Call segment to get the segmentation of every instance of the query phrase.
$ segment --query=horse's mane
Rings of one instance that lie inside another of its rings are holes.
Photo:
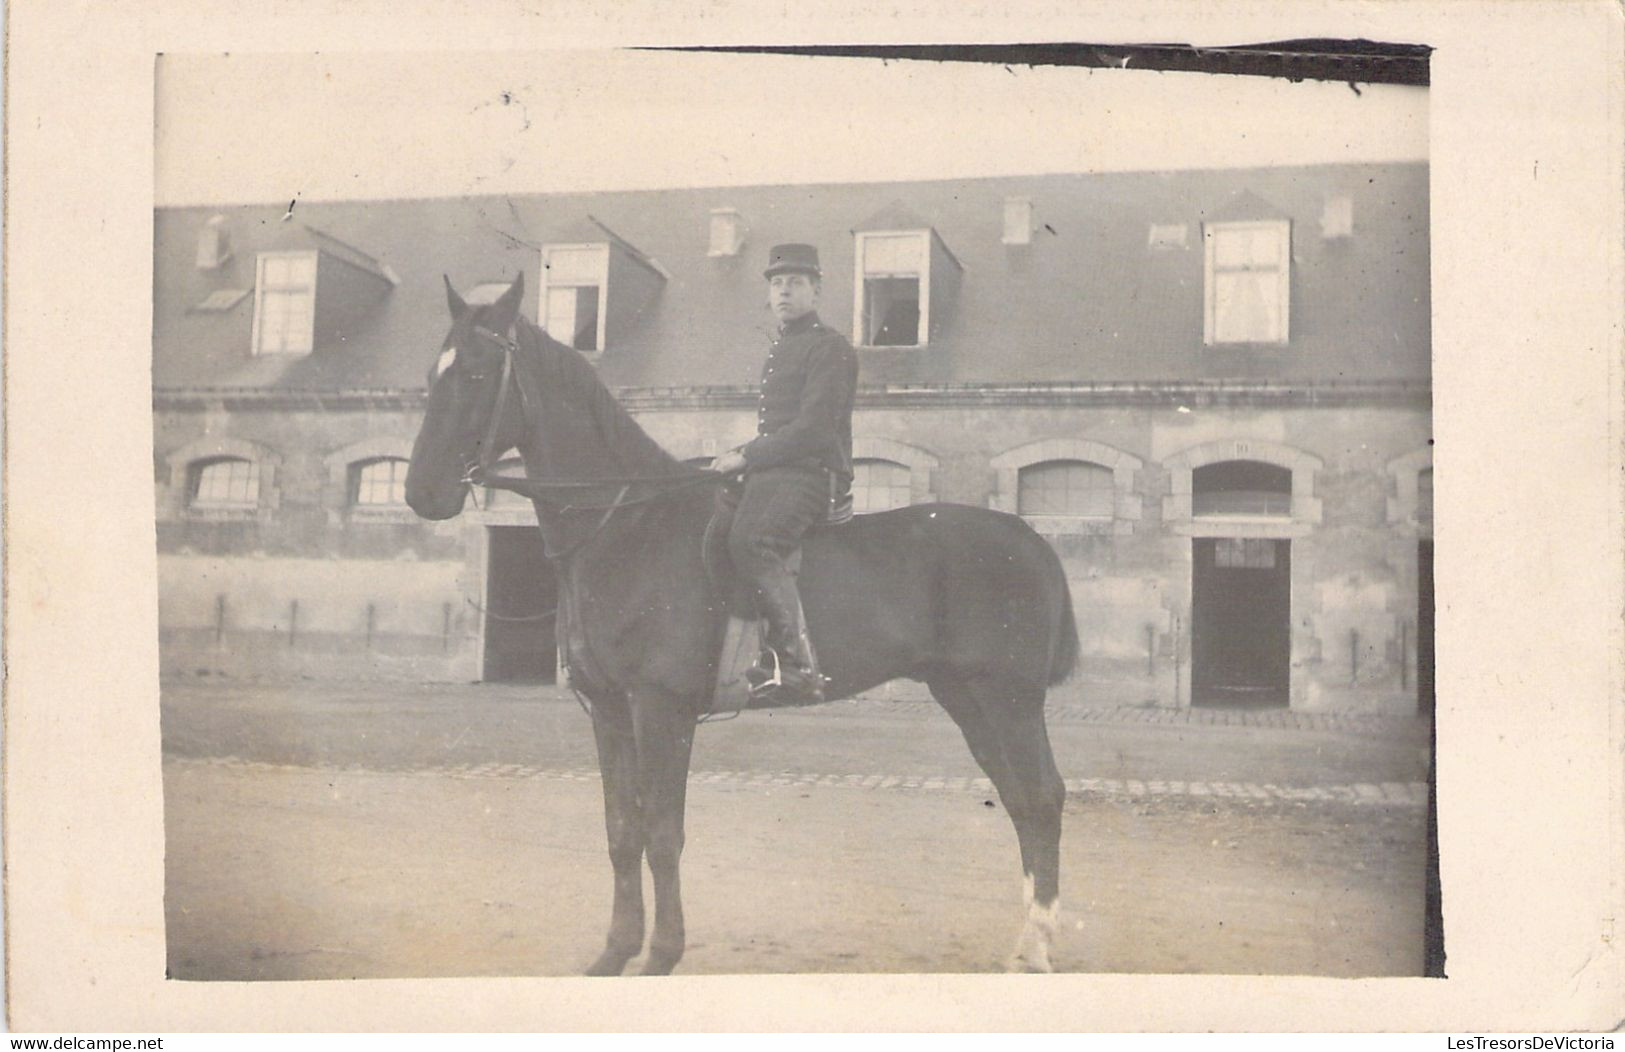
[[[519,343],[533,363],[546,372],[545,386],[549,393],[547,411],[556,413],[562,403],[588,415],[604,448],[623,473],[649,475],[678,474],[690,469],[656,442],[615,398],[604,384],[597,371],[578,351],[554,339],[527,317],[518,318]]]

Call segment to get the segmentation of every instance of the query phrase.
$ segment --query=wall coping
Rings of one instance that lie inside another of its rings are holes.
[[[1289,382],[1217,380],[1124,381],[1065,381],[1022,383],[906,384],[862,384],[857,395],[858,408],[1047,407],[1122,406],[1206,408],[1232,406],[1291,408],[1359,405],[1430,406],[1432,397],[1430,380],[1402,380]],[[399,410],[422,411],[426,395],[422,389],[289,390],[256,388],[182,387],[154,389],[153,406],[156,410],[309,411]],[[613,393],[626,408],[633,411],[755,409],[759,395],[756,384],[699,386],[614,388]]]

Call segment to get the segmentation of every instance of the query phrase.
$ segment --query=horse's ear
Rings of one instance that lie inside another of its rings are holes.
[[[453,287],[448,276],[443,274],[448,298],[449,307],[453,318],[461,318],[467,313],[468,308],[466,303]]]
[[[514,323],[519,313],[524,291],[524,273],[520,271],[513,284],[490,307],[491,331],[506,333]]]

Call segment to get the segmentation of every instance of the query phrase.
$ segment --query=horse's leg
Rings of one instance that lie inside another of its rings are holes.
[[[681,958],[686,946],[680,884],[680,858],[684,841],[684,819],[687,778],[696,723],[691,708],[664,693],[652,692],[633,697],[634,723],[639,757],[640,795],[643,805],[646,855],[653,880],[655,899],[655,918],[643,975],[668,975]]]
[[[1066,785],[1057,771],[1043,713],[1043,693],[1040,689],[1035,700],[1015,699],[1009,724],[999,721],[1007,759],[1026,795],[1023,810],[1015,820],[1026,872],[1027,918],[1010,962],[1013,969],[1027,968],[1047,972],[1052,970],[1048,953],[1059,926],[1059,884],[1060,842]]]
[[[603,785],[606,829],[614,882],[612,917],[606,947],[586,973],[592,976],[619,976],[628,961],[642,950],[645,920],[642,890],[642,863],[645,839],[644,822],[639,801],[639,777],[635,739],[624,718],[617,721],[602,713],[596,713],[593,722]]]
[[[975,758],[993,782],[1016,830],[1023,867],[1026,915],[1022,932],[1007,965],[1013,969],[1052,971],[1049,953],[1059,922],[1059,846],[1065,787],[1056,768],[1044,721],[1042,691],[1016,689],[988,680],[965,682],[945,679],[931,681],[931,691],[960,727]]]

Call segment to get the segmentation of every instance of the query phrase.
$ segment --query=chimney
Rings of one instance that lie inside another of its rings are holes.
[[[737,256],[741,250],[748,232],[746,225],[737,210],[730,208],[717,208],[710,211],[710,221],[708,257],[728,257]]]
[[[206,221],[199,233],[197,246],[196,265],[199,270],[216,270],[231,258],[231,250],[225,216],[221,214],[216,214]]]
[[[1007,197],[1004,201],[1002,242],[1007,245],[1026,245],[1030,243],[1033,227],[1033,212],[1031,199],[1027,197]]]

